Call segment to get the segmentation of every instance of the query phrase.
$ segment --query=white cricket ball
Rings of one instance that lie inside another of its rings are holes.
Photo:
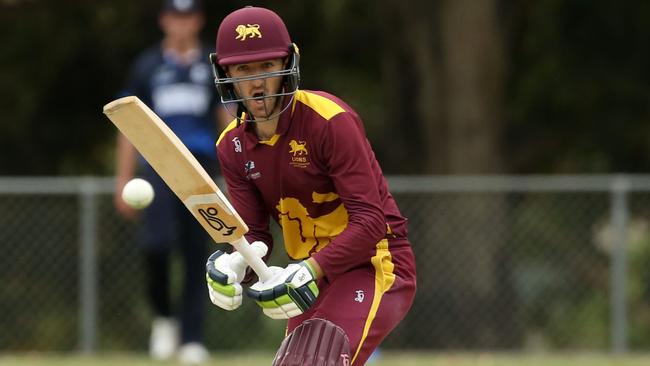
[[[143,179],[139,178],[134,178],[125,185],[122,191],[122,198],[126,204],[135,209],[142,209],[148,206],[154,198],[154,190],[150,183]]]

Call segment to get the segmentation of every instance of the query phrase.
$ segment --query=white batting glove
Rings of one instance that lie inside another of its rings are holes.
[[[274,267],[269,267],[273,275],[267,282],[257,282],[246,291],[247,295],[255,300],[263,310],[264,314],[274,319],[287,319],[302,314],[314,304],[319,294],[319,290],[317,284],[315,271],[307,261],[288,265],[286,268]]]
[[[206,277],[209,296],[213,304],[214,304],[225,310],[236,310],[242,303],[242,290],[241,281],[244,279],[248,265],[241,254],[238,251],[231,254],[218,250],[209,257],[206,266]],[[267,253],[268,249],[267,245],[260,241],[256,241],[250,244],[256,254],[261,258]]]

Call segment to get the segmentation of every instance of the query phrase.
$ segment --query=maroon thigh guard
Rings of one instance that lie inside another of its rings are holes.
[[[344,331],[333,323],[324,319],[314,318],[304,322],[293,330],[283,341],[271,366],[350,366],[350,348],[348,339]]]

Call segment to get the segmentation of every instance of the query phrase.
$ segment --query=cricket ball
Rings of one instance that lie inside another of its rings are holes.
[[[125,185],[122,191],[122,198],[126,204],[135,209],[142,209],[148,206],[154,198],[154,192],[153,188],[149,182],[140,178],[134,178]]]

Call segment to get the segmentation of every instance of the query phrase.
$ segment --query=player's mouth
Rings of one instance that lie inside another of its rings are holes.
[[[262,92],[258,92],[253,94],[253,98],[255,98],[250,102],[252,102],[254,106],[258,106],[259,107],[264,106],[265,98],[264,99],[265,94]]]
[[[258,92],[254,92],[251,97],[248,101],[248,107],[251,112],[258,118],[264,119],[268,117],[270,112],[269,110],[268,99],[263,91]]]

